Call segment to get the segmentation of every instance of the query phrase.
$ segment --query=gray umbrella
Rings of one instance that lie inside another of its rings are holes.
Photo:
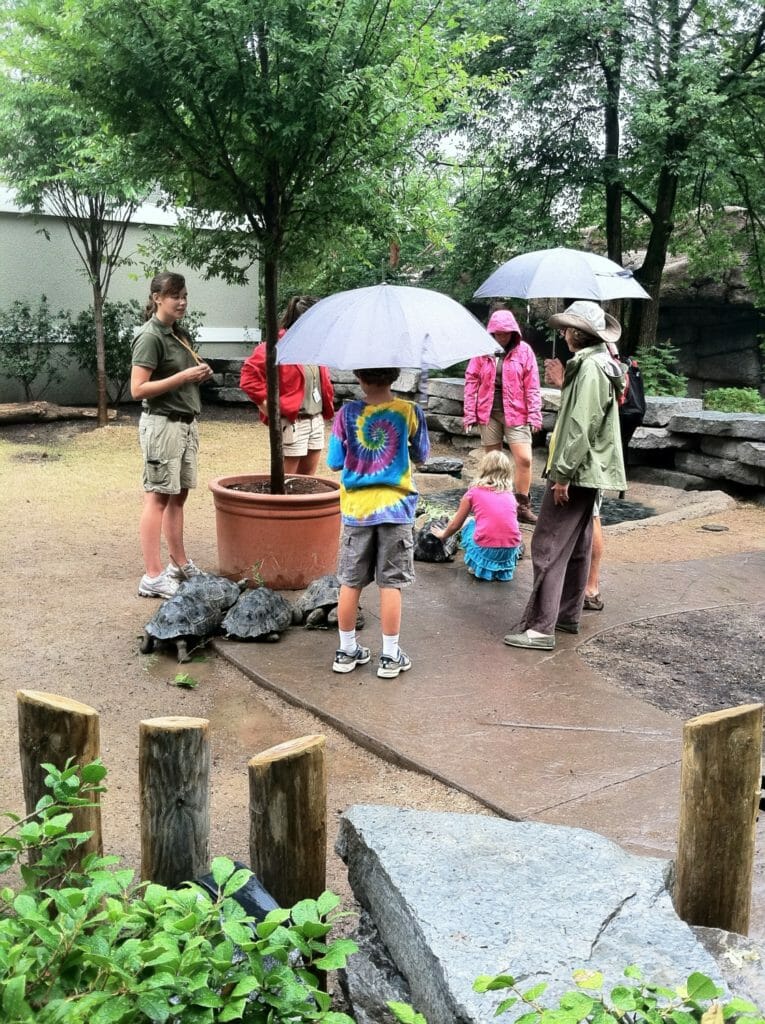
[[[650,299],[649,295],[635,279],[631,271],[604,257],[593,253],[558,247],[519,255],[504,263],[488,277],[474,293],[475,298],[501,297],[540,298],[569,297],[573,299],[588,299],[600,301],[622,298]]]

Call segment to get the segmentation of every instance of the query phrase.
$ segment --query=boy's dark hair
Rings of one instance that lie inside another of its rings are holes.
[[[398,378],[400,374],[400,368],[388,367],[382,368],[370,368],[358,369],[353,371],[354,375],[362,382],[370,385],[382,387],[391,386]]]

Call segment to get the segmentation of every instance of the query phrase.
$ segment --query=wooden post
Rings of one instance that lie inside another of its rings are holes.
[[[60,695],[28,690],[18,690],[17,694],[20,758],[26,814],[33,812],[39,800],[47,791],[44,785],[45,772],[40,766],[44,763],[51,763],[61,770],[70,756],[80,767],[100,757],[99,714],[91,707]],[[96,795],[93,806],[73,809],[72,831],[88,831],[92,833],[90,838],[76,849],[76,854],[71,861],[72,867],[88,853],[103,853],[100,803]]]
[[[688,923],[748,934],[755,841],[755,825],[759,795],[763,721],[763,704],[753,704],[706,714],[688,721],[684,726],[677,870],[674,901],[677,914]]]
[[[208,872],[210,859],[210,778],[211,760],[208,720],[199,718],[172,716],[141,721],[140,726],[139,757],[139,778],[141,813],[141,878],[173,888]]]
[[[281,906],[290,908],[301,899],[318,897],[326,888],[326,780],[323,735],[311,735],[277,745],[255,756],[249,763],[250,815],[250,857],[252,869],[267,890]]]

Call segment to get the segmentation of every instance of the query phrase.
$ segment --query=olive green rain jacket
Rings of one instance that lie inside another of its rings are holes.
[[[545,476],[556,483],[592,488],[622,491],[627,489],[618,415],[618,402],[625,386],[625,367],[610,356],[605,344],[601,343],[578,351],[567,363],[561,395],[561,405],[551,441]]]

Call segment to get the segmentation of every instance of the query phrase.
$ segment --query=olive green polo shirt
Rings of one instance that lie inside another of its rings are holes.
[[[134,340],[132,350],[132,365],[152,370],[151,380],[165,379],[196,364],[192,355],[173,335],[171,327],[165,325],[154,316],[144,326]],[[198,415],[202,409],[198,383],[189,382],[173,390],[152,398],[144,399],[142,404],[145,411],[155,414],[166,415],[173,413]]]

